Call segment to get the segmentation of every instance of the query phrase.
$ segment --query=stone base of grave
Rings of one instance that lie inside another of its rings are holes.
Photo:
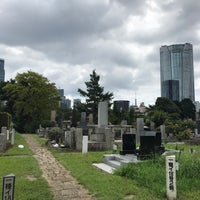
[[[92,141],[88,141],[88,150],[91,151],[99,151],[108,150],[106,149],[107,147],[106,142],[100,142]]]
[[[108,155],[104,155],[104,163],[94,163],[93,165],[102,170],[108,173],[112,173],[111,174],[115,171],[114,170],[125,165],[129,163],[137,163],[142,161],[138,160],[136,155],[132,154],[121,155],[119,154],[106,154]]]

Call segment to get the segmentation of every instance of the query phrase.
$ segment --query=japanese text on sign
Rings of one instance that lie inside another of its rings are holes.
[[[10,175],[3,177],[3,189],[2,196],[2,200],[14,200],[14,190],[15,180],[15,176],[14,174],[10,174]]]

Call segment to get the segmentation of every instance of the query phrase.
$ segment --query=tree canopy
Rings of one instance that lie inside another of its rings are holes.
[[[85,82],[86,87],[86,91],[83,90],[79,88],[78,91],[79,92],[81,96],[86,97],[85,111],[89,113],[93,113],[93,116],[94,122],[98,122],[97,121],[98,103],[102,101],[106,101],[110,102],[111,101],[113,97],[113,93],[108,92],[104,93],[104,87],[100,86],[99,82],[100,80],[100,76],[98,75],[97,74],[95,70],[94,69],[91,75],[90,73],[90,80]]]
[[[15,77],[15,81],[7,83],[3,88],[6,94],[7,98],[7,105],[9,105],[12,114],[16,124],[18,130],[27,132],[28,131],[32,131],[33,123],[40,122],[41,120],[50,119],[50,114],[51,110],[57,109],[60,98],[58,91],[54,83],[50,83],[48,79],[37,73],[29,71],[21,74],[20,73]]]

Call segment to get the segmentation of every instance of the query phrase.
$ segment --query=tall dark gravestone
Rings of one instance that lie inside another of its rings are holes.
[[[140,155],[146,156],[144,155],[150,155],[155,153],[155,136],[140,136]]]
[[[130,154],[135,154],[136,150],[136,138],[135,134],[123,134],[122,137],[122,151],[120,153],[121,155]]]
[[[156,132],[155,141],[155,146],[161,146],[162,141],[161,136],[161,132]]]
[[[198,120],[196,121],[198,134],[200,134],[200,120]]]

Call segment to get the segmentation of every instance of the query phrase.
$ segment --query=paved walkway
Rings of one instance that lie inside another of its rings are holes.
[[[77,182],[75,178],[70,175],[70,172],[65,169],[53,156],[50,151],[49,151],[44,147],[43,147],[30,135],[26,134],[22,134],[24,138],[27,142],[34,155],[35,159],[36,158],[41,169],[44,177],[52,190],[54,197],[55,200],[87,200],[93,200],[97,199],[94,196],[90,195],[88,190],[87,190],[81,185]]]

